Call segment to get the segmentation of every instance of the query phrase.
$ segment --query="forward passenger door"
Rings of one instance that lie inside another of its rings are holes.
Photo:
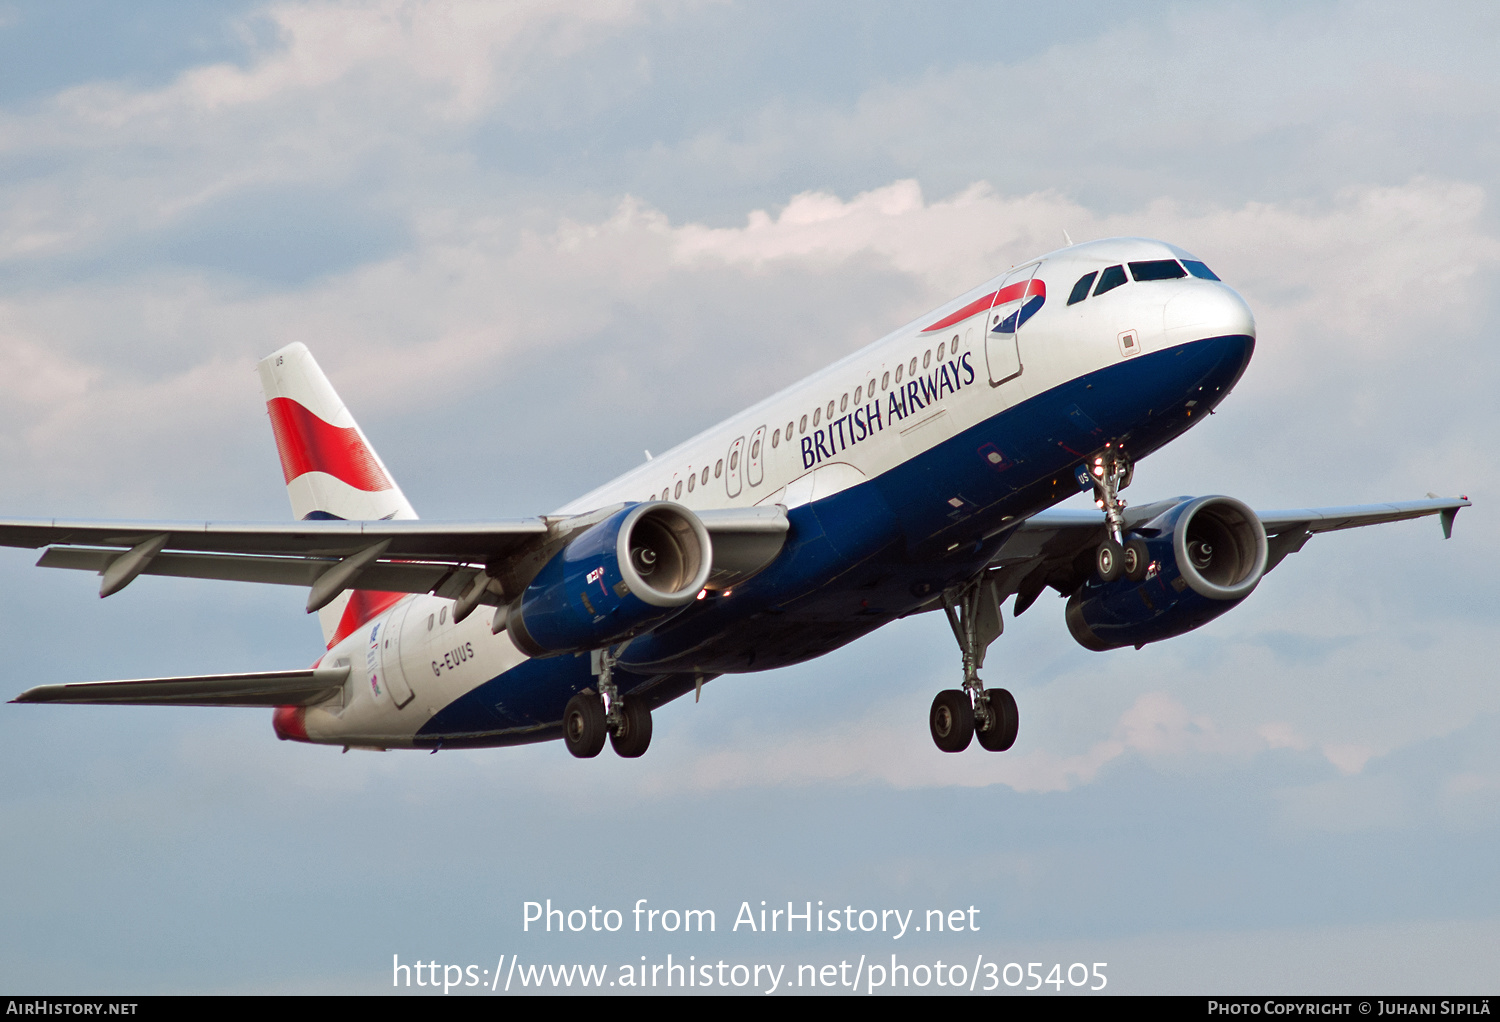
[[[1006,276],[986,319],[985,349],[991,386],[996,386],[1020,376],[1023,370],[1019,349],[1019,330],[1044,300],[1044,294],[1033,294],[1037,287],[1032,283],[1041,262],[1036,262],[1014,270]]]

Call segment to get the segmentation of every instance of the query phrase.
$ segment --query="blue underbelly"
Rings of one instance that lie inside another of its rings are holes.
[[[1189,428],[1222,400],[1242,374],[1254,349],[1254,338],[1238,335],[1205,339],[1131,359],[1070,381],[998,414],[867,482],[791,510],[787,547],[769,567],[725,597],[713,594],[647,635],[634,639],[621,655],[620,690],[641,690],[654,705],[691,689],[693,676],[768,669],[818,657],[923,606],[946,588],[974,576],[1004,540],[1007,522],[1018,522],[1077,493],[1072,470],[1107,442],[1121,440],[1136,460],[1150,454]],[[592,684],[587,655],[533,659],[478,687],[437,713],[419,732],[419,741],[448,744],[507,744],[556,737],[564,706],[574,693]]]

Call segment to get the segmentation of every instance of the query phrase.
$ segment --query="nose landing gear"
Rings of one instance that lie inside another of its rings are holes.
[[[1018,710],[1013,696],[1004,689],[986,689],[978,674],[989,645],[1003,632],[1003,622],[994,584],[982,573],[967,584],[942,594],[944,608],[963,655],[964,675],[963,688],[939,692],[930,709],[929,724],[934,742],[941,751],[962,752],[976,736],[981,746],[988,751],[1005,751],[1013,746],[1018,732]]]
[[[578,758],[593,758],[601,752],[607,736],[617,755],[623,758],[637,758],[646,752],[652,738],[652,720],[649,708],[634,699],[627,701],[620,696],[612,674],[618,661],[618,652],[607,648],[596,653],[598,660],[599,692],[587,689],[574,695],[565,708],[563,723],[564,740],[569,752]]]
[[[1105,513],[1107,537],[1097,548],[1095,568],[1101,581],[1111,582],[1128,572],[1134,579],[1138,570],[1144,575],[1144,563],[1137,567],[1141,551],[1134,548],[1128,550],[1123,537],[1125,501],[1119,497],[1119,491],[1128,486],[1133,476],[1133,463],[1120,444],[1112,442],[1090,460],[1086,470],[1095,490],[1096,504]]]

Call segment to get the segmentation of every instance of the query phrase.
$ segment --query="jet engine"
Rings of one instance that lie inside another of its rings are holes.
[[[1132,568],[1127,574],[1107,583],[1094,576],[1070,596],[1066,612],[1067,625],[1075,640],[1088,649],[1099,651],[1154,642],[1191,631],[1226,612],[1250,594],[1266,571],[1268,552],[1266,533],[1256,514],[1242,502],[1225,496],[1205,496],[1179,503],[1126,535],[1126,561]]]
[[[705,586],[713,564],[710,536],[700,519],[687,508],[671,503],[649,501],[620,511],[577,535],[545,565],[510,608],[506,625],[517,648],[533,656],[599,649],[644,632],[685,609]]]

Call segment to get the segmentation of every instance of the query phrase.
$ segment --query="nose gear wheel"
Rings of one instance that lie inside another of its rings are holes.
[[[1119,491],[1128,486],[1133,476],[1133,462],[1120,444],[1112,442],[1087,462],[1087,472],[1094,489],[1096,506],[1104,512],[1107,536],[1096,552],[1096,571],[1101,580],[1107,582],[1113,581],[1129,569],[1124,550],[1124,524],[1123,513],[1126,503],[1119,495]]]

